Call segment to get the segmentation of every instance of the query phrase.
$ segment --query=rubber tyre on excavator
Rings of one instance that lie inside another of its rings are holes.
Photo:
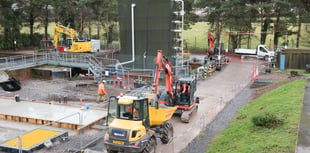
[[[171,123],[169,122],[166,123],[162,125],[163,131],[161,139],[162,143],[165,144],[169,143],[170,139],[172,139],[173,135],[173,127]]]
[[[143,153],[156,153],[156,142],[155,138],[152,137],[149,141],[148,141],[146,146],[142,152]]]

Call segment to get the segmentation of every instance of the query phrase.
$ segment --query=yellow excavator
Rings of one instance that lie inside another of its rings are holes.
[[[58,51],[75,52],[91,52],[92,50],[92,42],[89,40],[80,40],[78,37],[78,32],[73,29],[69,28],[59,24],[55,24],[54,27],[54,48],[58,50]],[[68,36],[70,36],[66,39],[65,43],[65,46],[58,46],[59,38],[59,33],[62,33]]]
[[[108,152],[109,153],[125,152],[140,153],[156,153],[156,138],[160,138],[163,144],[167,144],[173,137],[173,126],[169,121],[174,113],[178,107],[170,107],[159,105],[157,98],[156,100],[157,95],[152,93],[151,89],[149,94],[140,94],[132,96],[133,95],[126,95],[115,97],[113,96],[109,98],[108,110],[108,114],[107,123],[111,122],[108,126],[108,128],[104,138],[104,143]],[[143,89],[144,92],[150,90]]]

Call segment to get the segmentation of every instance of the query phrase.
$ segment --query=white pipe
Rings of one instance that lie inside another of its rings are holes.
[[[133,3],[131,5],[131,22],[132,30],[131,28],[132,32],[132,60],[120,63],[117,63],[116,65],[116,69],[118,69],[118,66],[123,65],[130,63],[133,63],[135,60],[135,43],[134,39],[135,41],[134,30],[134,9],[136,5],[137,4]]]
[[[181,13],[182,19],[181,23],[182,21],[182,31],[181,36],[182,34],[181,40],[182,54],[182,66],[183,64],[184,60],[183,62],[184,54],[184,14],[185,16],[184,7],[184,1],[183,0],[181,1],[182,5],[182,8]]]

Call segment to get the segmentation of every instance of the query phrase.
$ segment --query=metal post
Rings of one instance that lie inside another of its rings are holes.
[[[22,150],[22,140],[21,136],[18,136],[19,148],[19,153],[20,153],[24,152]]]
[[[275,52],[275,23],[273,19],[273,49]]]
[[[143,55],[144,60],[143,61],[143,71],[145,69],[145,65],[146,55],[146,50]]]
[[[182,5],[181,15],[182,19],[182,29],[181,36],[182,34],[181,40],[182,54],[182,64],[183,66],[183,62],[184,50],[184,45],[183,47],[184,43],[184,36],[183,38],[184,34],[184,31],[183,33],[184,29],[184,13],[185,15],[184,8],[184,1],[183,0],[181,1]]]
[[[82,137],[83,132],[82,125],[83,119],[83,115],[80,111],[79,114],[79,130],[80,144],[80,151],[82,149],[83,145],[83,135]]]
[[[128,88],[127,86],[128,89],[126,90],[130,91],[129,82],[129,69],[127,75],[128,73],[128,83],[127,81]]]

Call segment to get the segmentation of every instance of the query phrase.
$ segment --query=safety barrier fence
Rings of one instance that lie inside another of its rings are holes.
[[[76,53],[72,54],[73,53],[51,52],[43,52],[39,53],[30,55],[20,55],[0,58],[0,70],[14,70],[21,69],[48,64],[65,66],[72,67],[76,67],[88,69],[90,73],[94,74],[95,78],[96,79],[101,80],[104,76],[102,73],[104,69],[104,67],[111,64],[115,64],[119,62],[118,60],[109,58],[98,58],[91,54]]]
[[[40,152],[74,152],[77,150],[82,150],[91,143],[95,140],[103,137],[104,133],[100,132],[89,134],[85,133],[84,129],[83,128],[83,120],[84,116],[83,112],[77,112],[52,121],[50,121],[42,125],[38,125],[28,126],[24,127],[23,133],[24,131],[26,131],[31,132],[37,130],[43,129],[48,131],[57,131],[65,133],[59,137],[53,138],[51,139],[49,138],[42,143],[44,144],[40,144],[43,142],[36,143],[33,148],[30,152],[34,150],[40,149]],[[23,137],[27,137],[22,134],[22,133],[18,133],[18,132],[14,134],[17,139],[15,143],[17,147],[12,146],[13,148],[14,149],[9,151],[20,152],[29,152],[24,150],[25,149],[30,149],[26,147],[24,147],[25,143],[27,144],[32,143],[28,141],[34,141],[44,134],[42,132],[33,136],[31,140],[29,140],[28,139]],[[62,130],[58,128],[53,127],[53,125],[59,123],[64,122],[69,119],[76,120],[77,120],[80,127],[78,130],[78,134],[77,136],[76,131],[73,132]],[[57,147],[52,146],[57,143]],[[23,141],[27,140],[26,142]]]

